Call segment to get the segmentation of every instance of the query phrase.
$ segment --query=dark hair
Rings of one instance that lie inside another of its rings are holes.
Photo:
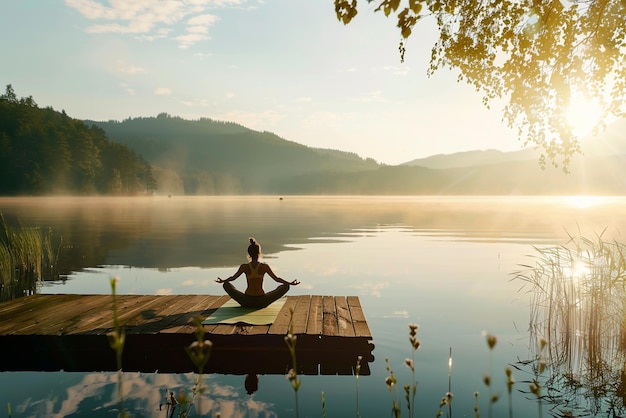
[[[254,238],[250,237],[252,238],[249,238],[250,245],[249,245],[247,250],[248,254],[252,259],[259,258],[261,254],[261,249],[260,245],[256,242]]]

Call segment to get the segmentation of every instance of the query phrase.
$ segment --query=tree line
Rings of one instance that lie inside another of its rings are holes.
[[[73,194],[78,195],[111,194],[127,195],[150,194],[157,189],[151,167],[142,157],[126,146],[109,140],[104,130],[68,116],[64,111],[59,112],[49,107],[40,109],[31,96],[18,98],[9,83],[4,94],[0,95],[0,195],[13,195]]]

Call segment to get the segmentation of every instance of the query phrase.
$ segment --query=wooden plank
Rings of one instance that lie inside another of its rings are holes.
[[[135,317],[141,315],[142,311],[149,309],[153,306],[158,304],[158,299],[153,295],[117,295],[115,301],[117,308],[117,318],[120,326],[125,326],[125,323]],[[75,333],[86,334],[94,334],[98,335],[105,334],[114,329],[113,314],[113,298],[109,296],[108,309],[105,304],[100,312],[79,322],[74,329],[67,330]]]
[[[355,333],[354,326],[346,298],[337,296],[335,299],[335,303],[337,315],[338,325],[338,332],[339,336],[346,337],[354,337]]]
[[[297,296],[297,300],[294,312],[292,326],[292,331],[294,335],[302,334],[306,333],[309,319],[310,308],[311,302],[311,296],[307,295]]]
[[[2,303],[3,308],[8,307],[2,310],[0,317],[7,319],[0,322],[0,334],[4,335],[9,334],[23,334],[25,329],[30,328],[58,312],[62,313],[66,316],[68,310],[59,308],[65,299],[62,295],[50,295],[50,297],[38,297],[41,295],[34,295]],[[69,299],[75,303],[80,299],[80,295],[73,295]]]
[[[210,295],[201,295],[197,298],[194,298],[189,305],[184,313],[180,317],[179,321],[177,321],[177,325],[164,329],[160,332],[167,333],[186,333],[193,334],[197,328],[193,320],[198,316],[207,317],[210,310],[215,309],[222,305],[225,301],[229,299],[229,295],[224,295],[216,300]]]
[[[176,295],[168,297],[165,301],[163,308],[155,312],[154,318],[141,325],[137,325],[133,332],[137,334],[153,334],[159,332],[164,329],[171,328],[175,326],[180,326],[180,319],[184,314],[190,303],[189,297]],[[210,297],[208,301],[207,310],[216,309],[221,305],[226,297],[214,295]]]
[[[40,322],[48,316],[52,315],[59,311],[66,313],[66,310],[60,310],[59,307],[63,302],[64,298],[60,295],[50,295],[50,298],[44,298],[26,297],[17,300],[22,302],[21,306],[16,303],[11,303],[13,308],[5,311],[1,316],[10,320],[5,321],[1,321],[2,333],[21,333],[24,329]],[[81,295],[73,295],[71,299],[77,301]],[[19,320],[12,320],[15,318],[19,318]]]
[[[131,329],[133,333],[141,333],[140,330],[156,317],[164,320],[168,316],[174,314],[174,318],[171,318],[171,322],[175,324],[178,313],[185,312],[188,305],[193,305],[196,301],[205,300],[205,295],[179,295],[175,296],[169,295],[159,295],[154,297],[156,304],[146,305],[139,313],[139,315],[135,315],[127,319],[124,325],[128,331]],[[172,307],[172,301],[176,302]]]
[[[334,298],[333,296],[323,296],[322,301],[323,311],[322,334],[325,336],[338,336],[338,324]]]
[[[288,296],[281,310],[278,314],[274,321],[268,329],[267,333],[272,334],[281,335],[285,335],[289,332],[289,328],[292,320],[292,313],[295,317],[295,310],[298,299],[298,297],[294,296]]]
[[[112,295],[85,295],[80,303],[85,303],[91,305],[92,309],[86,314],[82,316],[75,316],[79,320],[67,325],[66,334],[75,334],[86,333],[94,334],[107,333],[103,329],[105,322],[108,330],[113,324],[113,319],[112,307],[113,299]],[[71,308],[68,313],[74,315]]]
[[[206,317],[210,316],[210,313],[222,306],[224,303],[230,299],[230,296],[226,295],[222,295],[218,300],[213,302],[208,308],[206,313]],[[213,324],[209,325],[204,325],[204,329],[207,334],[213,334],[215,330],[218,326],[218,324]],[[228,335],[231,333],[227,334]]]
[[[323,309],[321,296],[315,295],[311,297],[308,320],[307,323],[306,334],[311,335],[321,335],[322,331]]]
[[[39,304],[41,307],[45,304],[52,304],[63,299],[65,295],[45,295],[37,294],[23,297],[0,303],[0,316],[19,315],[31,310],[34,304]],[[72,295],[76,297],[81,295]]]
[[[243,332],[238,332],[237,324],[218,324],[214,326],[214,327],[210,332],[211,335],[231,335],[240,334]]]
[[[371,337],[358,297],[320,296],[289,296],[273,324],[264,326],[238,325],[205,325],[206,338],[214,342],[215,355],[230,353],[238,365],[250,359],[257,363],[264,355],[276,361],[272,365],[263,361],[266,373],[284,373],[287,351],[283,337],[292,325],[294,334],[298,335],[299,365],[307,373],[351,373],[357,355],[363,355],[365,362],[361,370],[368,371],[367,362],[373,361]],[[117,370],[112,352],[103,335],[112,325],[112,295],[38,295],[0,304],[0,326],[17,333],[26,330],[26,334],[9,334],[0,332],[0,344],[7,354],[0,359],[0,370],[67,370],[76,371]],[[127,342],[124,352],[124,365],[132,370],[143,371],[166,370],[177,373],[190,371],[193,367],[181,349],[194,340],[195,325],[193,321],[196,316],[207,316],[230,298],[226,295],[118,295],[117,299],[120,321],[126,330]],[[220,363],[219,370],[228,374],[238,369]]]
[[[42,313],[39,322],[23,328],[21,333],[26,334],[41,333],[55,335],[61,335],[73,333],[73,329],[83,318],[101,313],[105,308],[106,301],[110,299],[110,296],[104,295],[77,295],[81,297],[77,299],[72,298],[59,301],[53,313]]]
[[[371,337],[371,333],[368,326],[366,321],[365,316],[361,307],[359,298],[355,296],[348,296],[347,299],[348,305],[353,322],[355,331],[355,337]]]
[[[97,295],[93,297],[82,295],[73,295],[74,297],[66,299],[61,297],[54,297],[54,305],[37,303],[33,310],[36,316],[32,319],[30,315],[19,315],[21,325],[20,334],[46,334],[50,335],[65,334],[68,332],[67,328],[81,319],[80,314],[93,314],[101,311],[100,307],[105,296]],[[85,308],[84,312],[80,311]],[[78,311],[78,315],[74,313]]]
[[[34,295],[0,304],[0,336],[20,333],[45,335],[102,334],[109,331],[113,326],[112,295]],[[209,325],[204,328],[207,334],[224,335],[285,335],[292,325],[294,334],[323,335],[346,337],[372,337],[358,297],[320,296],[289,296],[273,324],[266,326]],[[197,330],[193,321],[196,316],[207,316],[230,298],[226,295],[118,295],[117,299],[119,320],[129,334],[179,333],[192,334]]]

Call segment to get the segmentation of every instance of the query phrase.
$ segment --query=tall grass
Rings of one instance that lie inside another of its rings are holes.
[[[38,227],[9,226],[1,213],[0,215],[0,300],[8,300],[34,293],[36,282],[40,280],[53,280],[59,278],[58,262],[62,239],[56,238],[50,228],[43,230]]]
[[[542,369],[550,369],[539,400],[551,403],[553,407],[593,414],[604,413],[616,414],[625,411],[626,387],[626,244],[603,239],[604,232],[591,239],[569,235],[568,243],[557,247],[536,248],[537,254],[533,256],[534,264],[524,265],[525,270],[516,272],[515,277],[530,285],[532,294],[530,325],[531,347],[543,347],[537,341],[549,341],[548,345],[535,355]]]

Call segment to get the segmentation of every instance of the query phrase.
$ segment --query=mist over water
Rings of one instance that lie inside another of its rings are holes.
[[[415,356],[420,409],[435,413],[440,399],[448,389],[448,353],[453,350],[452,387],[456,416],[471,416],[475,390],[487,395],[482,377],[489,367],[489,355],[482,331],[498,334],[499,342],[494,352],[494,384],[504,396],[504,366],[528,355],[529,296],[511,276],[533,253],[533,246],[564,244],[568,233],[592,235],[606,229],[605,238],[621,237],[626,198],[518,197],[309,197],[254,196],[250,197],[69,198],[1,198],[0,209],[8,221],[51,228],[63,237],[61,270],[67,277],[62,283],[46,283],[38,289],[43,293],[110,293],[109,277],[120,276],[118,294],[222,294],[223,290],[213,279],[228,276],[244,261],[248,236],[256,237],[262,245],[264,258],[281,277],[303,282],[288,294],[358,295],[374,338],[374,360],[369,366],[372,374],[359,378],[360,412],[363,417],[387,416],[392,401],[384,383],[386,373],[384,360],[387,356],[401,386],[410,378],[403,359],[410,356],[408,323],[419,323],[418,337],[423,344]],[[114,375],[106,373],[17,373],[0,373],[3,390],[0,402],[10,402],[26,414],[36,414],[45,405],[59,416],[70,413],[97,416],[113,409]],[[203,408],[226,416],[292,416],[293,398],[290,385],[282,374],[260,376],[259,390],[251,397],[245,395],[243,375],[208,375],[209,390]],[[354,376],[303,376],[300,397],[305,417],[320,414],[320,393],[324,391],[329,416],[354,416]],[[155,374],[127,374],[130,404],[144,416],[163,416],[157,407],[165,388],[189,389],[193,375]],[[536,416],[536,405],[520,394],[515,397],[516,416]],[[506,401],[496,406],[505,414]],[[266,290],[274,284],[268,279]]]

